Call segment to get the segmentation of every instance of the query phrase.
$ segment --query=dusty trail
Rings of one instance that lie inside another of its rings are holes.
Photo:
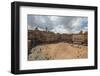
[[[88,50],[87,46],[78,45],[66,43],[61,42],[61,43],[50,44],[35,46],[37,47],[32,48],[31,53],[32,54],[29,54],[28,60],[31,60],[29,61],[34,60],[48,60],[63,59],[74,59],[87,58],[88,56]]]

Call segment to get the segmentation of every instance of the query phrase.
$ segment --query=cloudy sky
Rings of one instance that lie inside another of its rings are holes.
[[[43,30],[44,32],[45,28],[49,29],[47,30],[55,33],[62,33],[60,34],[65,33],[77,33],[81,30],[85,32],[86,31],[88,30],[88,18],[86,17],[70,16],[52,16],[38,15],[29,15],[27,16],[28,30],[34,30],[37,26],[38,28],[38,29],[42,31]]]

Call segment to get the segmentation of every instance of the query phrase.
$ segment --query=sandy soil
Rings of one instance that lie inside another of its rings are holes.
[[[32,48],[31,53],[32,54],[29,54],[28,60],[48,60],[63,59],[74,59],[87,58],[88,56],[88,50],[87,46],[79,45],[72,44],[66,43],[65,43],[61,42],[63,43],[50,44],[35,46],[37,47]]]

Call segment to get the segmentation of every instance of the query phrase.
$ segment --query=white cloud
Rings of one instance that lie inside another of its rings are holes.
[[[72,27],[75,28],[80,27],[80,26],[82,19],[83,18],[76,18],[76,20],[73,20],[72,23]]]
[[[67,16],[42,16],[44,15],[38,16],[32,15],[28,17],[28,27],[29,29],[33,28],[31,29],[38,27],[40,31],[41,30],[45,30],[45,28],[48,28],[48,31],[51,31],[57,33],[76,33],[80,31],[80,30],[87,31],[87,21],[88,23],[87,19],[88,21],[87,17],[81,17]]]
[[[81,24],[82,18],[76,18],[76,19],[72,21],[72,27],[71,25],[72,29],[72,33],[77,33],[82,30]]]
[[[54,27],[51,31],[55,33],[62,33],[60,34],[65,33],[69,33],[64,27],[63,25],[58,25]]]
[[[85,32],[88,30],[88,27],[85,27],[82,29],[84,33]]]
[[[56,16],[55,16],[51,16],[49,17],[51,21],[56,21],[60,18]]]
[[[27,28],[30,30],[35,30],[33,29],[35,28],[30,25],[29,24]]]

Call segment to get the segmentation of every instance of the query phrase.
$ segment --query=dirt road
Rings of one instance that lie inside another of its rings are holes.
[[[29,61],[34,60],[48,60],[63,59],[74,59],[87,58],[88,56],[88,50],[87,46],[79,45],[72,44],[66,43],[61,42],[61,43],[50,44],[40,45],[37,46],[33,48],[32,47],[31,54],[30,53],[28,59]]]

